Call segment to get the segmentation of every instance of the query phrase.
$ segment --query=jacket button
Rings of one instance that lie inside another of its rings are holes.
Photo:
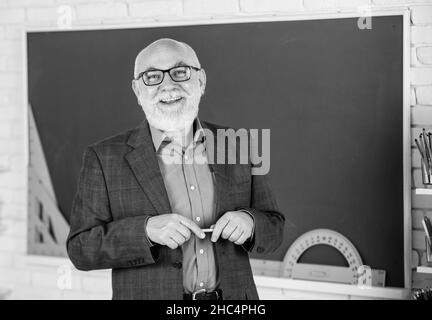
[[[176,262],[172,263],[172,264],[174,268],[178,268],[178,269],[182,268],[182,262]]]
[[[264,252],[264,248],[262,247],[257,247],[257,252],[260,253]]]

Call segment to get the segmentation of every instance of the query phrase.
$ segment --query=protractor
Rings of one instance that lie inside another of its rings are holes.
[[[299,259],[305,251],[314,246],[319,245],[325,245],[330,246],[338,250],[344,257],[348,263],[348,267],[334,267],[333,269],[338,268],[345,271],[331,276],[334,277],[345,277],[339,281],[353,284],[357,284],[358,280],[358,275],[357,270],[363,263],[359,253],[353,244],[343,235],[335,231],[328,229],[316,229],[305,233],[298,238],[296,240],[289,248],[284,258],[283,264],[282,277],[295,278],[298,269],[301,264],[297,263]],[[322,266],[323,270],[323,278],[328,271],[325,271],[326,266]],[[305,268],[313,265],[304,264]],[[316,268],[313,272],[317,273]],[[316,267],[320,267],[318,264]]]

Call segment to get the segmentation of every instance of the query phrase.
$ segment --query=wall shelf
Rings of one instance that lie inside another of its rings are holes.
[[[409,299],[410,295],[410,290],[405,288],[377,287],[359,287],[354,285],[313,281],[298,280],[278,277],[271,277],[254,275],[254,279],[259,291],[260,298],[264,300],[271,299],[333,299]]]
[[[418,266],[417,268],[417,272],[422,273],[427,273],[432,274],[432,267],[422,266]]]
[[[417,188],[416,190],[416,194],[421,195],[428,195],[428,194],[432,195],[432,189],[421,188]]]
[[[415,191],[416,194],[419,195],[432,195],[432,189],[420,188],[416,188]]]

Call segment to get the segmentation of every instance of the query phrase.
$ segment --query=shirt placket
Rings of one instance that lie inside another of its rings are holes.
[[[190,147],[185,150],[183,158],[183,165],[187,186],[191,207],[191,211],[192,219],[200,228],[204,228],[206,223],[204,215],[202,211],[202,201],[198,183],[194,168],[193,159],[193,148]],[[205,240],[194,236],[194,246],[196,255],[197,273],[197,281],[195,285],[196,289],[206,288],[206,280],[208,275],[207,268],[208,267],[206,257],[207,251],[205,247]]]

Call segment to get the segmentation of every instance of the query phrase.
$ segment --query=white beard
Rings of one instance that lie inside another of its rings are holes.
[[[184,106],[174,107],[168,107],[164,108],[157,105],[153,106],[144,106],[142,107],[146,115],[146,117],[150,125],[160,130],[170,132],[176,132],[183,131],[191,126],[196,117],[197,117],[199,108],[200,96],[189,97],[190,101]]]

